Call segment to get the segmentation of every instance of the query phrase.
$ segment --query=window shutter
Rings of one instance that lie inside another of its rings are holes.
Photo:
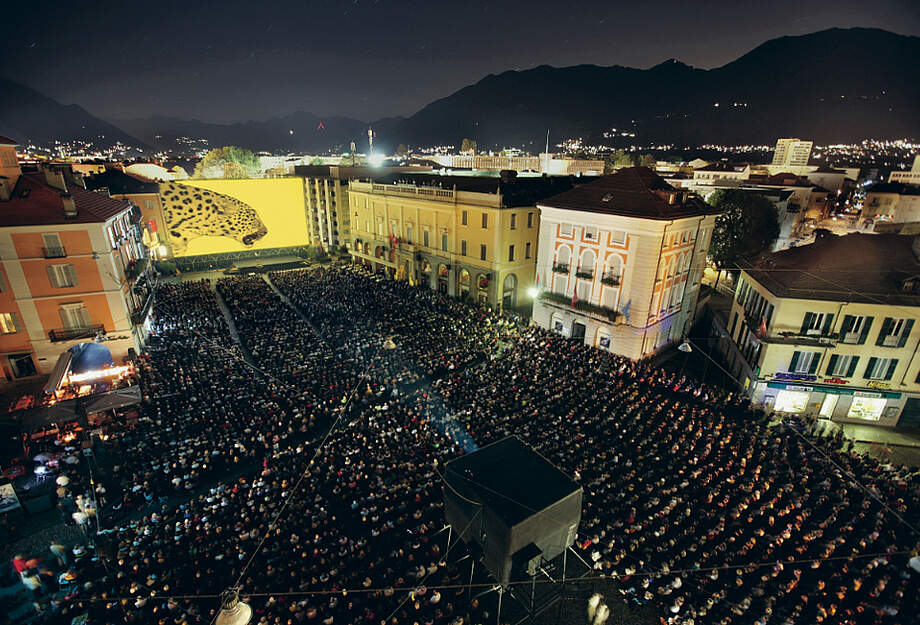
[[[855,324],[855,317],[851,315],[845,315],[838,338],[841,340],[844,338],[847,333],[851,331]]]
[[[796,351],[793,354],[790,364],[789,369],[790,372],[795,372],[798,361],[800,357],[800,352]]]
[[[859,358],[858,356],[852,356],[850,361],[849,368],[847,372],[846,377],[852,377],[855,373],[857,365]]]
[[[884,343],[884,339],[890,334],[893,321],[891,317],[886,317],[884,320],[876,342],[876,346],[882,346]]]
[[[66,272],[68,276],[69,280],[69,286],[76,286],[79,284],[74,266],[72,265],[66,265]]]
[[[904,326],[898,343],[898,347],[904,347],[909,337],[912,328],[914,324],[914,319],[907,319]]]
[[[815,374],[817,371],[819,365],[820,357],[819,353],[812,353],[812,358],[809,369],[808,374]]]
[[[862,328],[858,344],[865,344],[866,340],[874,319],[874,317],[869,316],[864,319]]]
[[[835,368],[837,363],[839,359],[838,355],[835,354],[830,357],[826,371],[826,375],[830,376],[835,374]]]
[[[60,308],[59,312],[62,322],[64,328],[69,328],[73,327],[72,319],[68,309],[64,308]]]
[[[877,357],[870,357],[868,364],[863,377],[867,379],[871,379],[873,371],[875,367],[877,361]]]
[[[24,327],[17,313],[10,313],[10,316],[15,332],[20,332],[24,330]]]
[[[895,372],[898,363],[898,359],[891,359],[888,369],[884,378],[884,380],[891,380]]]
[[[56,278],[56,274],[54,270],[54,267],[50,265],[46,267],[46,271],[48,275],[50,283],[53,287],[58,287],[59,284]]]
[[[826,314],[824,324],[822,331],[822,335],[827,336],[829,335],[832,327],[834,316],[833,314]]]
[[[805,335],[811,324],[815,313],[810,313],[810,312],[805,314],[804,320],[801,329],[800,334]]]

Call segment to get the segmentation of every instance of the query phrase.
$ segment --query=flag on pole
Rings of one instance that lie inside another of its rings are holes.
[[[761,338],[765,336],[767,332],[767,330],[764,318],[761,318],[757,333],[758,334],[758,338]]]
[[[537,289],[540,289],[541,285],[541,280],[539,272],[538,272],[536,276],[536,283],[535,285]]]
[[[573,290],[573,294],[571,302],[571,306],[572,308],[576,308],[577,301],[577,285]]]

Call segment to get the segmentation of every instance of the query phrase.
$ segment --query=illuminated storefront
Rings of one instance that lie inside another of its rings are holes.
[[[842,386],[814,384],[804,385],[800,382],[796,384],[774,381],[760,384],[764,387],[763,400],[766,405],[772,404],[772,410],[777,413],[796,414],[811,414],[825,419],[875,422],[896,417],[907,398],[903,393],[881,390],[847,388]]]

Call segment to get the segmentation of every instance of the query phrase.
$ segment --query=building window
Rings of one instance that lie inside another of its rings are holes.
[[[525,247],[525,258],[530,260],[531,256],[531,242],[526,242]]]
[[[66,253],[61,242],[60,237],[58,233],[46,233],[42,235],[43,241],[43,254],[45,258],[61,258],[66,256]]]
[[[442,233],[441,242],[441,247],[442,251],[447,252],[448,250],[448,234],[446,233]]]
[[[852,377],[855,373],[859,357],[854,355],[832,355],[829,360],[826,372],[827,376],[848,377]]]
[[[79,285],[74,267],[69,264],[62,264],[60,265],[51,265],[46,268],[52,286],[58,288],[64,288]]]
[[[482,228],[487,230],[488,226],[488,214],[486,213],[482,213]]]
[[[516,227],[516,214],[512,213],[510,216],[510,229],[515,231]]]
[[[791,373],[814,374],[817,370],[821,355],[820,352],[802,351],[794,351],[788,370]]]
[[[515,246],[510,244],[509,248],[509,252],[508,257],[509,262],[513,262],[514,260],[514,250]]]
[[[466,226],[467,224],[468,226],[468,211],[463,209],[462,214],[462,225]]]
[[[527,227],[532,229],[533,225],[533,219],[534,213],[532,212],[528,212],[527,221]]]
[[[594,241],[597,241],[598,231],[597,227],[586,227],[584,230],[584,238]]]
[[[485,244],[481,244],[480,247],[480,257],[482,261],[486,260],[487,253]]]
[[[573,233],[573,228],[572,224],[565,223],[560,225],[560,235],[562,236],[571,237]]]
[[[898,361],[897,359],[871,357],[869,361],[864,377],[869,380],[891,380],[894,374]]]
[[[88,311],[82,303],[76,303],[74,304],[67,304],[61,305],[60,314],[65,328],[72,329],[88,328],[92,326],[90,316]]]
[[[849,344],[857,344],[861,345],[865,343],[874,318],[870,316],[863,316],[845,315],[843,321],[840,333],[839,339],[842,343]]]
[[[0,313],[0,334],[11,334],[17,332],[17,327],[13,313]]]
[[[408,244],[412,244],[412,241],[413,229],[411,225],[407,225],[406,228],[406,243]]]
[[[465,240],[461,240],[461,256],[466,256],[467,254],[467,241]]]
[[[812,313],[808,312],[805,316],[801,329],[801,334],[811,336],[827,336],[830,332],[834,315],[830,313]]]
[[[425,247],[429,247],[429,232],[427,229],[423,231],[423,246]]]
[[[914,323],[914,319],[892,318],[888,317],[884,319],[876,344],[877,346],[896,347],[903,347],[906,343]]]
[[[620,244],[624,244],[626,239],[626,235],[625,231],[613,231],[610,236],[613,243]]]

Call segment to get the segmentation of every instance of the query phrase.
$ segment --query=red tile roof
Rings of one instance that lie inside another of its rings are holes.
[[[14,140],[4,136],[0,136],[0,145],[19,145],[17,141]]]
[[[41,174],[24,174],[19,179],[9,201],[0,201],[0,227],[57,224],[103,222],[128,209],[130,205],[127,201],[110,198],[108,195],[76,188],[69,191],[75,202],[78,212],[76,218],[65,218],[60,190],[46,185]]]
[[[688,195],[684,201],[679,201],[687,193],[672,186],[650,169],[645,167],[623,168],[611,175],[603,176],[592,182],[582,185],[538,203],[542,206],[656,220],[668,220],[719,213],[695,195]],[[677,201],[673,204],[669,202],[670,194],[675,194]]]

